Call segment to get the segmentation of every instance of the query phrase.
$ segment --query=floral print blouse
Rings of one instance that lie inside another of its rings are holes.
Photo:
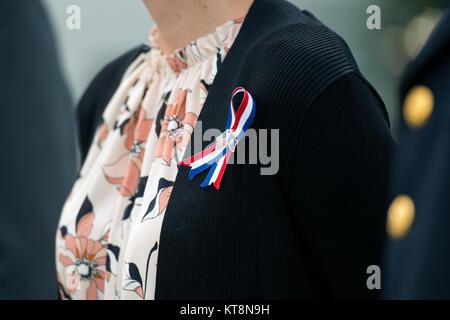
[[[194,41],[169,55],[163,55],[158,47],[158,30],[156,26],[152,29],[146,50],[128,67],[117,90],[104,110],[103,123],[98,129],[91,147],[70,195],[65,204],[60,219],[56,239],[57,274],[61,299],[154,299],[160,232],[166,209],[177,173],[177,162],[181,160],[212,83],[220,66],[237,36],[244,18],[231,20],[216,28],[215,32]]]

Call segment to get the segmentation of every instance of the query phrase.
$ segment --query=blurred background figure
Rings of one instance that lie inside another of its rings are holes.
[[[54,41],[45,13],[39,0],[0,0],[0,129],[1,149],[0,222],[0,299],[52,299],[57,297],[57,290],[54,260],[54,241],[59,213],[76,175],[76,159],[73,116],[70,96],[59,68]]]
[[[401,94],[403,102],[401,110],[402,116],[400,124],[400,143],[398,152],[392,171],[392,203],[388,211],[387,224],[387,231],[390,238],[387,249],[385,272],[385,299],[450,299],[450,10],[447,10],[423,49],[414,62],[410,64],[405,73]]]

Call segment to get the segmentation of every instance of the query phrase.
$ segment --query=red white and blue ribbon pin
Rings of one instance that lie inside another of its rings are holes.
[[[210,170],[201,187],[206,187],[212,184],[218,190],[230,156],[235,150],[236,146],[243,137],[253,121],[256,109],[254,100],[248,91],[242,87],[238,87],[233,91],[229,111],[228,119],[225,131],[215,139],[215,143],[205,149],[201,152],[189,158],[179,162],[180,165],[189,166],[191,169],[189,173],[189,179],[191,180],[198,174],[208,169]],[[233,103],[233,98],[240,93],[244,93],[244,97],[236,113]]]

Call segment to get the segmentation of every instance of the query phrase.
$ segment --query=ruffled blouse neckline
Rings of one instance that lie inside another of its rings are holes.
[[[242,17],[230,20],[216,27],[215,31],[207,35],[198,38],[185,46],[175,50],[170,54],[163,54],[158,45],[158,29],[157,24],[152,28],[146,44],[150,49],[153,62],[154,64],[157,59],[160,64],[166,64],[173,72],[178,73],[198,63],[217,55],[220,50],[224,50],[228,51],[239,30],[237,29],[235,35],[233,28],[241,25],[245,18],[243,15]],[[160,65],[159,67],[164,69],[165,65]]]

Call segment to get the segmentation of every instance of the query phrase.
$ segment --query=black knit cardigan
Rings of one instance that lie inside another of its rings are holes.
[[[280,165],[278,174],[270,176],[260,174],[261,164],[228,165],[219,192],[213,188],[199,188],[206,174],[188,180],[188,167],[180,167],[162,226],[156,285],[156,299],[230,299],[259,298],[268,299],[327,298],[377,298],[379,291],[367,289],[367,267],[380,264],[386,204],[386,193],[389,162],[395,145],[390,133],[387,114],[382,100],[361,74],[345,42],[308,12],[300,10],[284,0],[255,0],[234,43],[215,79],[198,120],[203,124],[194,130],[225,129],[230,96],[235,87],[244,86],[256,101],[256,116],[252,125],[254,129],[280,129]],[[82,153],[86,154],[105,107],[117,87],[125,69],[143,48],[136,48],[109,64],[91,83],[78,107],[79,128]]]

